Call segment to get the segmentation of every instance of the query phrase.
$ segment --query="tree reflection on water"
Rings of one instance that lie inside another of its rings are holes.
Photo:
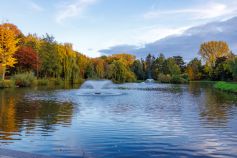
[[[31,130],[35,130],[37,128],[43,132],[53,132],[56,125],[71,126],[71,120],[73,112],[73,107],[72,103],[68,102],[62,102],[35,100],[28,100],[24,99],[24,92],[20,95],[16,93],[12,93],[7,91],[0,91],[0,141],[7,140],[13,140],[18,139],[16,136],[21,134],[21,131],[24,129],[26,132],[30,133]]]

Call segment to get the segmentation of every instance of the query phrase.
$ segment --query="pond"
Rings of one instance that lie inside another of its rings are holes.
[[[80,90],[77,86],[71,89],[47,88],[5,89],[0,91],[0,148],[15,150],[55,157],[94,157],[98,158],[125,157],[147,158],[152,157],[237,157],[237,96],[219,91],[213,89],[211,83],[191,83],[188,85],[180,85],[149,83],[131,83],[115,85],[110,82],[106,82],[105,86],[99,81],[88,81]]]

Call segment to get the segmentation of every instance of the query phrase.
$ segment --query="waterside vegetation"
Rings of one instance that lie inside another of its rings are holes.
[[[150,54],[144,59],[138,59],[134,56],[129,54],[116,54],[108,56],[103,56],[95,58],[91,58],[86,56],[81,53],[74,50],[72,44],[68,43],[60,43],[55,40],[54,37],[48,34],[41,36],[41,37],[35,34],[24,35],[16,25],[8,23],[2,23],[0,27],[0,88],[19,87],[24,87],[41,85],[46,86],[52,83],[56,85],[66,82],[71,84],[83,82],[86,79],[109,79],[116,83],[132,82],[143,81],[152,78],[158,82],[165,83],[186,83],[190,81],[210,80],[211,81],[237,81],[237,57],[231,51],[227,43],[223,41],[211,41],[201,44],[199,52],[200,58],[195,58],[185,64],[182,56],[165,57],[164,54],[159,54],[158,57]],[[223,85],[227,84],[229,88],[228,83],[221,82],[214,86],[219,89],[223,89]]]
[[[228,92],[235,93],[237,94],[237,83],[233,83],[221,81],[217,82],[214,86],[215,88],[220,90]]]

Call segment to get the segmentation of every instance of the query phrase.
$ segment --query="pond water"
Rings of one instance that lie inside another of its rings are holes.
[[[118,85],[106,82],[105,86],[98,80],[99,89],[92,88],[98,84],[94,81],[79,89],[77,86],[72,89],[44,88],[18,89],[13,90],[11,89],[0,90],[0,148],[10,149],[55,157],[94,157],[98,158],[127,157],[145,158],[154,157],[237,157],[237,96],[219,91],[213,89],[211,84],[205,83],[192,83],[188,85],[179,85],[148,83],[133,83]]]

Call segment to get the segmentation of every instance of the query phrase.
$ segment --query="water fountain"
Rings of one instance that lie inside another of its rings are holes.
[[[113,83],[112,81],[108,80],[87,80],[80,88],[79,95],[82,96],[113,96],[120,95],[124,94],[118,91],[120,90],[115,89],[116,87]]]
[[[146,79],[145,83],[154,83],[155,82],[154,79],[148,78],[150,79]]]

